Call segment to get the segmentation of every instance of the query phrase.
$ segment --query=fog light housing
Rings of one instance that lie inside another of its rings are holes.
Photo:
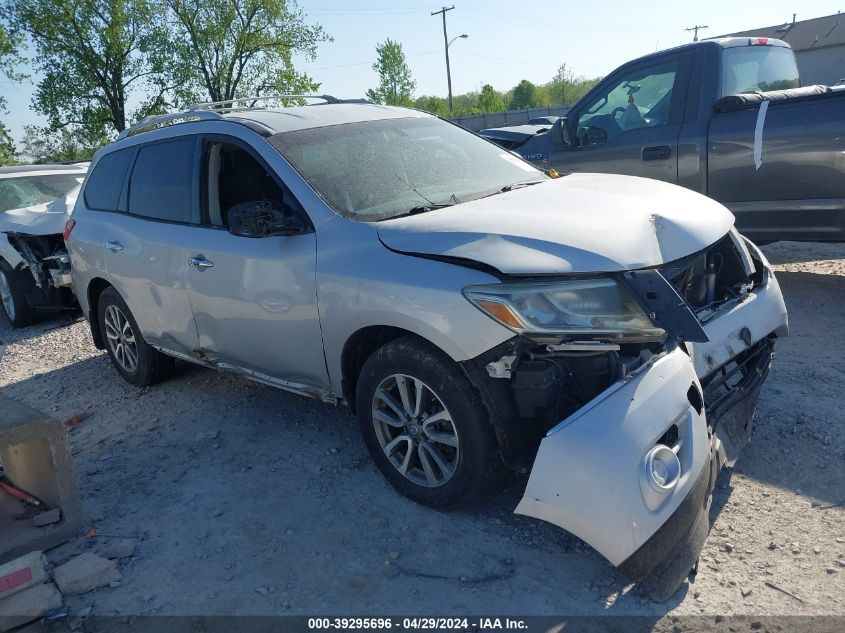
[[[648,452],[644,459],[645,477],[653,491],[666,495],[676,487],[681,475],[681,465],[678,456],[668,447],[664,445],[657,445]]]

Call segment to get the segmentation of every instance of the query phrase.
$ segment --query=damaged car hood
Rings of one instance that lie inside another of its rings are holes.
[[[613,272],[658,266],[704,249],[729,232],[735,219],[724,206],[688,189],[649,179],[625,176],[581,173],[417,215],[378,222],[377,229],[381,241],[392,250],[408,254],[478,262],[506,274],[522,275],[600,272]]]
[[[61,234],[75,203],[80,188],[76,187],[64,195],[50,202],[16,209],[12,209],[0,214],[0,232],[13,233],[23,233],[31,235],[44,235]]]

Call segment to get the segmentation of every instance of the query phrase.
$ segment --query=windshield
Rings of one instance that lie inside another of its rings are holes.
[[[0,213],[15,209],[48,203],[66,194],[72,189],[82,183],[84,176],[83,172],[78,174],[53,174],[15,177],[0,179]]]
[[[268,140],[297,170],[335,211],[346,217],[361,221],[375,221],[394,217],[431,206],[456,204],[494,193],[517,183],[547,179],[544,174],[510,153],[456,126],[435,118],[411,117],[352,123],[281,133],[271,136]]]
[[[727,48],[723,50],[722,96],[743,93],[752,93],[795,88],[800,86],[798,69],[792,49],[780,47],[762,45]]]

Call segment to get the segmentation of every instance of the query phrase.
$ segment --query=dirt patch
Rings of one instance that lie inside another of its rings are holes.
[[[713,530],[705,546],[697,579],[662,606],[644,599],[595,551],[553,526],[511,514],[526,482],[516,477],[503,492],[471,511],[443,513],[420,507],[394,493],[372,466],[352,417],[344,410],[195,366],[181,365],[174,378],[154,388],[138,390],[121,381],[103,353],[93,348],[85,322],[52,321],[16,331],[0,322],[0,337],[10,345],[0,367],[2,393],[64,419],[88,412],[70,433],[82,491],[86,528],[99,534],[50,552],[52,563],[62,563],[80,550],[101,548],[109,538],[139,539],[131,556],[120,559],[121,583],[67,601],[75,610],[95,602],[94,614],[396,614],[409,613],[634,614],[661,617],[667,614],[845,614],[845,479],[845,364],[845,245],[781,243],[765,248],[777,268],[790,313],[791,337],[777,343],[775,367],[763,390],[754,436],[732,473],[723,473],[717,488]]]

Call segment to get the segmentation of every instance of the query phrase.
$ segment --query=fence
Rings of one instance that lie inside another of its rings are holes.
[[[567,105],[552,106],[508,111],[504,112],[462,116],[450,118],[450,120],[472,131],[478,131],[488,128],[502,127],[526,124],[530,119],[543,116],[563,116],[571,106]]]

